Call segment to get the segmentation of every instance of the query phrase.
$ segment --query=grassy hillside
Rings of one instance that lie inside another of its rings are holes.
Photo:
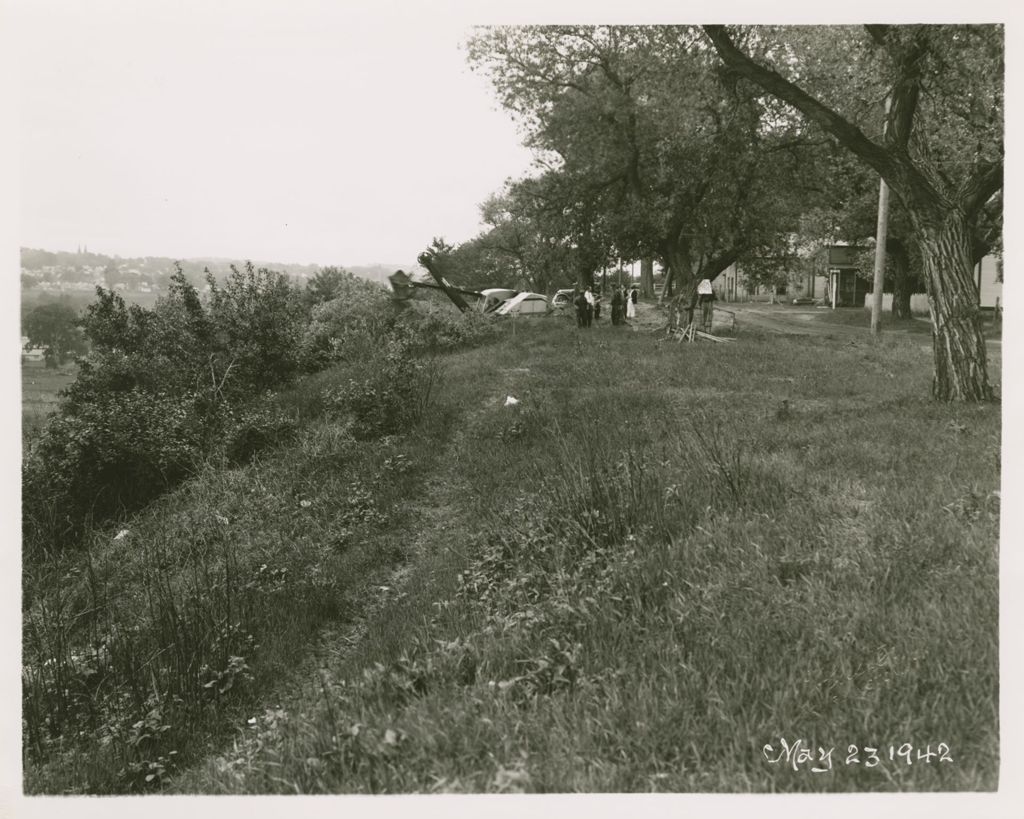
[[[916,335],[864,342],[743,335],[732,345],[678,344],[607,324],[582,333],[561,318],[518,322],[515,337],[436,360],[438,378],[417,424],[378,440],[364,440],[332,410],[330,397],[349,377],[343,369],[324,372],[281,400],[303,421],[299,441],[242,468],[203,474],[125,525],[94,540],[87,563],[62,566],[61,598],[30,610],[25,639],[45,643],[45,618],[82,618],[66,651],[100,654],[128,634],[139,648],[125,685],[153,685],[152,706],[76,743],[42,728],[26,738],[26,788],[35,792],[146,790],[213,793],[504,791],[760,791],[992,789],[997,785],[999,407],[940,406],[927,401],[931,356]],[[162,695],[175,675],[206,680],[194,703]],[[814,761],[772,760],[798,739],[814,748]],[[820,747],[833,750],[826,773],[812,773]],[[81,674],[74,686],[118,685]],[[82,613],[102,608],[118,621]]]

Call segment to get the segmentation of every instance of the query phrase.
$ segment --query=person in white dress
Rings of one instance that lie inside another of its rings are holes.
[[[634,285],[626,296],[626,319],[634,319],[636,315],[636,306],[638,295],[636,287]]]

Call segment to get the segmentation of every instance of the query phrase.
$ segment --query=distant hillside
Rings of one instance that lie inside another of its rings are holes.
[[[360,277],[385,284],[387,283],[387,277],[399,269],[408,271],[419,267],[415,265],[393,265],[375,264],[366,266],[356,266],[346,267],[347,270]]]
[[[21,278],[23,297],[35,300],[53,295],[67,296],[79,292],[90,297],[97,285],[123,292],[126,298],[140,302],[150,302],[164,290],[177,260],[187,277],[196,284],[202,284],[206,269],[217,278],[227,276],[232,265],[242,267],[247,261],[216,257],[177,259],[166,257],[121,257],[83,251],[74,253],[21,247]],[[257,268],[266,268],[282,272],[301,282],[313,277],[323,266],[251,260]],[[389,275],[403,265],[372,264],[361,266],[338,265],[367,280],[384,283]]]

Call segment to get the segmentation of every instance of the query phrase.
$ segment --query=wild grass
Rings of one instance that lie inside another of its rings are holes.
[[[246,692],[175,745],[184,755],[205,735],[215,749],[204,763],[167,767],[148,786],[200,793],[976,790],[996,787],[998,766],[998,627],[999,407],[929,403],[930,356],[916,337],[877,344],[742,336],[732,345],[678,344],[606,325],[580,333],[566,320],[522,322],[498,344],[447,356],[435,406],[415,426],[376,442],[359,441],[326,416],[313,420],[296,445],[232,473],[210,473],[129,526],[131,535],[93,548],[93,567],[64,588],[84,598],[62,616],[94,607],[91,585],[189,598],[184,554],[206,546],[211,576],[282,585],[272,596],[234,597],[236,612],[255,600],[264,610],[223,645],[195,628],[180,635],[196,659],[176,666],[194,673],[204,657],[214,680],[234,679]],[[30,789],[108,791],[119,781],[62,756],[59,764],[29,764]],[[827,774],[766,760],[764,746],[784,740],[835,749]],[[129,542],[166,561],[165,579],[116,579],[132,562]],[[117,604],[126,622],[147,617],[146,596]],[[151,735],[142,690],[129,727]],[[213,623],[227,623],[224,581],[207,586],[220,607]],[[946,743],[952,763],[915,756]],[[147,746],[149,766],[175,744]],[[323,588],[288,585],[315,572]],[[865,746],[879,749],[880,764],[869,766]],[[911,764],[897,752],[912,742]],[[860,761],[846,763],[855,743]]]
[[[42,361],[23,361],[21,367],[22,411],[22,434],[23,442],[38,434],[50,413],[56,408],[58,401],[58,392],[74,380],[77,369],[73,364],[55,368],[47,368]]]

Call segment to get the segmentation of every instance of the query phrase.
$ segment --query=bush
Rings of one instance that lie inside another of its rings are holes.
[[[24,513],[27,543],[51,550],[79,537],[88,521],[101,521],[114,515],[134,511],[188,475],[203,457],[223,445],[227,431],[227,450],[235,457],[246,457],[286,433],[280,418],[244,416],[232,428],[232,411],[266,389],[290,381],[299,371],[298,342],[304,311],[300,292],[281,274],[246,266],[244,273],[234,269],[222,287],[209,276],[210,296],[205,306],[180,269],[172,276],[168,294],[151,311],[135,305],[128,307],[117,293],[98,288],[98,300],[88,308],[83,324],[93,349],[80,363],[79,377],[62,395],[59,408],[33,446],[24,466]]]
[[[262,269],[257,270],[247,263],[244,273],[234,268],[223,287],[218,286],[212,276],[207,276],[210,289],[208,323],[211,329],[211,353],[220,358],[228,390],[248,396],[290,381],[300,370],[301,359],[299,346],[303,324],[307,316],[301,293],[283,274]]]
[[[304,367],[308,371],[318,370],[338,361],[356,359],[379,348],[394,326],[394,312],[387,291],[377,284],[359,279],[347,273],[341,280],[335,282],[336,297],[313,307],[310,322],[302,335],[300,352]]]
[[[392,338],[380,352],[359,362],[347,383],[331,391],[329,399],[338,411],[350,414],[354,422],[353,432],[357,438],[373,438],[401,432],[421,419],[431,404],[440,375],[440,368],[435,359],[423,360],[414,356],[407,341]]]
[[[175,396],[133,388],[124,392],[113,392],[90,401],[67,406],[50,420],[31,452],[24,467],[23,500],[26,532],[36,535],[26,540],[51,549],[66,537],[79,535],[87,519],[100,519],[137,509],[189,474],[202,456],[202,423],[194,394]]]
[[[285,275],[247,265],[220,284],[208,275],[209,295],[205,302],[179,269],[171,278],[168,293],[152,310],[126,304],[117,293],[99,288],[97,301],[88,307],[82,324],[93,349],[80,363],[79,377],[63,394],[58,411],[33,447],[24,467],[26,542],[51,550],[80,537],[87,523],[134,511],[188,475],[202,458],[223,453],[231,463],[243,463],[262,450],[291,438],[298,423],[280,409],[246,408],[257,395],[291,382],[299,373],[317,370],[339,361],[351,362],[354,370],[348,384],[330,395],[328,404],[354,416],[356,434],[366,439],[399,432],[421,419],[431,401],[440,369],[422,354],[480,342],[494,335],[495,327],[480,314],[461,314],[427,303],[397,314],[385,289],[338,270],[322,281],[320,290],[337,297],[322,303],[290,284]]]
[[[480,344],[494,338],[498,332],[498,326],[494,318],[474,311],[460,313],[449,304],[439,304],[429,301],[412,303],[407,311],[402,314],[401,321],[411,346],[423,351],[443,351]]]
[[[298,431],[298,425],[294,419],[276,407],[259,406],[246,409],[230,425],[225,434],[224,455],[231,464],[241,464],[251,461],[254,456],[267,449],[277,446],[294,439]]]

